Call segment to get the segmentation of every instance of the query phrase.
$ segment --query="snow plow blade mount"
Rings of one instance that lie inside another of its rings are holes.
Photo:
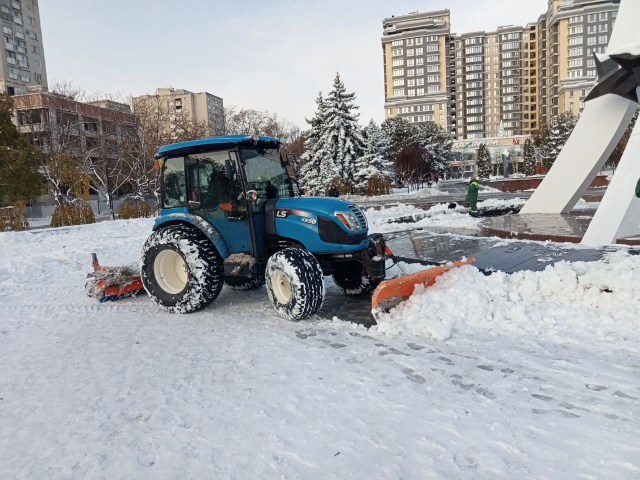
[[[475,259],[469,258],[434,267],[429,269],[382,282],[374,292],[372,299],[372,310],[375,314],[379,309],[379,305],[384,301],[393,297],[401,297],[401,299],[406,299],[412,295],[416,285],[422,285],[427,288],[435,284],[437,277],[455,268],[472,263]]]
[[[93,272],[87,276],[88,280],[85,286],[87,295],[98,300],[102,303],[121,299],[139,294],[144,293],[144,288],[141,277],[130,267],[104,267],[100,265],[96,254],[92,253],[92,262]]]

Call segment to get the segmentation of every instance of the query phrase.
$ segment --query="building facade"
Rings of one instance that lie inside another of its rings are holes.
[[[41,145],[46,152],[74,153],[84,156],[113,154],[126,138],[134,138],[136,134],[137,122],[128,105],[110,101],[102,101],[87,103],[79,102],[67,97],[51,93],[33,93],[14,97],[15,116],[14,121],[22,135],[33,144]]]
[[[157,110],[163,112],[161,121],[165,124],[165,129],[169,132],[176,127],[176,122],[183,120],[195,122],[200,122],[205,124],[210,136],[215,136],[223,133],[224,110],[223,99],[209,93],[193,93],[183,89],[158,88],[155,95],[146,95],[133,98],[134,112]]]
[[[414,123],[432,121],[448,129],[450,128],[451,114],[449,65],[450,35],[450,14],[449,9],[426,13],[417,13],[385,19],[382,41],[384,65],[385,97],[386,118],[400,116]]]
[[[550,118],[568,111],[579,114],[584,106],[584,98],[595,83],[596,72],[593,54],[605,52],[617,15],[620,0],[549,0],[547,12],[528,25],[500,27],[494,32],[478,31],[459,35],[451,33],[451,16],[448,10],[412,14],[384,19],[382,42],[385,77],[385,112],[387,118],[400,116],[414,123],[433,121],[445,127],[458,141],[488,138],[514,138],[533,135]]]
[[[21,95],[47,86],[47,77],[38,0],[0,0],[0,15],[4,38],[4,48],[0,50],[0,92],[12,95]]]

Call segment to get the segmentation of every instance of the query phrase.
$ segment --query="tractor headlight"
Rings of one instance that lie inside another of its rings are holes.
[[[350,211],[339,211],[334,214],[345,226],[345,227],[354,232],[362,232],[362,227],[355,214]]]

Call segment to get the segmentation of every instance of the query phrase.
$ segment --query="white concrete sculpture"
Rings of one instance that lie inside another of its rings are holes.
[[[595,178],[622,137],[638,105],[638,95],[640,84],[640,0],[622,0],[617,20],[609,45],[607,55],[597,57],[598,71],[598,82],[587,98],[586,106],[574,131],[548,175],[522,210],[521,214],[542,213],[560,214],[570,212]],[[640,124],[635,130],[612,182],[584,238],[582,243],[597,244],[615,243],[617,239],[640,234],[640,202],[635,197],[635,185],[640,177]]]

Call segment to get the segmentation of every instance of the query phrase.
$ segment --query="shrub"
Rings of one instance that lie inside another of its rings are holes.
[[[147,218],[153,216],[153,212],[151,208],[148,203],[143,200],[139,199],[125,199],[121,205],[119,211],[119,215],[121,219],[143,218]]]
[[[54,210],[51,221],[51,227],[57,227],[90,224],[95,223],[95,216],[93,210],[90,205],[84,202],[76,202],[72,203],[61,204]]]
[[[369,179],[367,184],[366,195],[370,196],[377,195],[381,195],[390,194],[391,182],[388,178],[384,177],[374,177]]]
[[[0,208],[0,232],[15,231],[23,231],[29,228],[28,220],[23,211],[16,207],[12,206],[10,207]]]

